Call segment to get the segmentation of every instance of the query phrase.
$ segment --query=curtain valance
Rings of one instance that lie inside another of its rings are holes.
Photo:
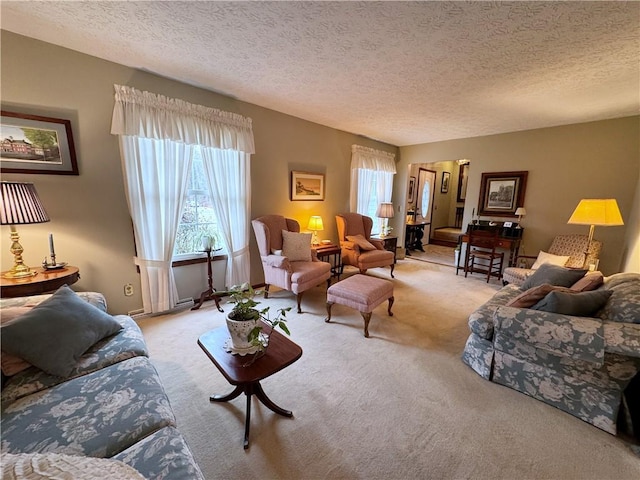
[[[121,85],[115,85],[115,103],[113,112],[111,134],[124,135],[158,139],[166,139],[192,145],[200,145],[224,150],[229,149],[251,154],[255,153],[251,118],[228,112],[183,101]]]
[[[354,144],[352,147],[352,156],[351,169],[363,169],[381,171],[396,174],[395,154],[375,149]]]

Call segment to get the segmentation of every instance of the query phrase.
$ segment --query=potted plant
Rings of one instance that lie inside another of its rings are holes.
[[[227,325],[231,338],[231,352],[243,355],[265,350],[268,346],[268,335],[262,332],[265,323],[269,328],[269,333],[275,328],[280,328],[285,334],[290,335],[286,322],[286,312],[290,311],[291,307],[279,309],[277,314],[274,318],[270,318],[269,313],[270,307],[260,309],[256,308],[259,303],[254,298],[262,292],[254,290],[247,282],[241,285],[233,285],[228,292],[219,292],[230,295],[234,306],[227,316]]]

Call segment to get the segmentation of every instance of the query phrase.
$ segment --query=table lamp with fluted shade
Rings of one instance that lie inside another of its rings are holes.
[[[24,250],[19,241],[19,236],[15,226],[38,223],[42,223],[50,221],[48,216],[33,184],[17,182],[1,182],[0,225],[10,225],[11,233],[11,245],[10,250],[14,257],[14,265],[8,272],[3,272],[2,277],[16,279],[34,276],[38,273],[25,265],[22,256]]]
[[[589,251],[593,237],[595,226],[619,226],[624,225],[622,217],[615,199],[582,199],[572,214],[567,224],[589,225],[590,227],[587,245],[587,249],[585,253],[585,263],[584,267],[588,268],[587,262]]]
[[[393,204],[389,202],[383,202],[379,204],[376,212],[376,216],[383,219],[381,232],[380,236],[384,237],[388,235],[390,230],[388,226],[388,218],[394,218],[394,211]]]
[[[321,216],[311,216],[307,228],[313,232],[312,245],[319,245],[319,241],[317,232],[323,230],[323,222]]]

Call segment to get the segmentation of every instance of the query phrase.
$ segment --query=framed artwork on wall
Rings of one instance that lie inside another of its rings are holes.
[[[413,203],[414,201],[415,189],[416,181],[416,177],[410,175],[409,179],[409,183],[407,197],[407,202],[409,203]]]
[[[500,172],[482,173],[479,202],[478,205],[478,215],[495,216],[514,216],[517,208],[524,205],[524,200],[526,188],[526,184],[528,171],[518,171],[516,172]]]
[[[457,202],[463,202],[466,200],[466,196],[468,181],[469,167],[469,163],[466,163],[460,166],[458,187],[457,194]]]
[[[450,177],[450,172],[443,172],[442,175],[441,189],[441,193],[448,193],[449,189]]]
[[[290,189],[292,201],[323,201],[325,198],[325,175],[321,174],[308,172],[292,171],[291,174],[291,182]]]
[[[61,119],[11,112],[2,110],[1,114],[0,129],[0,169],[2,173],[46,174],[69,175],[79,175],[70,120]]]

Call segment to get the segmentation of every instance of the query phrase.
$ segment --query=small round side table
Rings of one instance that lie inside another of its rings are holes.
[[[0,298],[11,298],[42,294],[54,291],[64,284],[70,285],[78,281],[80,277],[78,268],[74,266],[66,266],[65,268],[50,270],[46,270],[41,267],[33,268],[38,272],[35,276],[19,279],[9,279],[2,277],[0,279]]]

